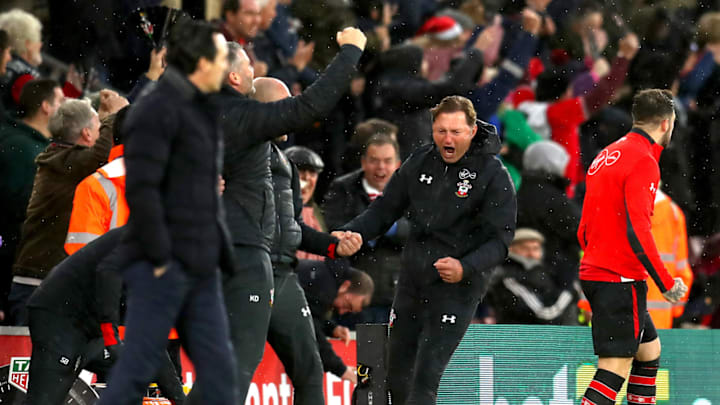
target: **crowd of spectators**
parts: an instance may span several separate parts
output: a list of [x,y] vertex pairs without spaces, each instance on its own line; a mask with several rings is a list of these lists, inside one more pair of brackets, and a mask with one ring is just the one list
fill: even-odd
[[[692,285],[685,308],[660,308],[673,315],[667,327],[720,327],[720,229],[720,127],[715,117],[720,111],[720,2],[708,0],[227,0],[221,1],[186,1],[176,5],[194,18],[217,22],[227,40],[239,43],[248,55],[254,77],[274,77],[284,82],[295,97],[313,83],[338,50],[334,34],[347,26],[357,26],[368,36],[368,45],[347,91],[329,114],[304,127],[297,127],[281,145],[290,161],[298,167],[305,225],[330,232],[361,213],[382,191],[395,170],[416,147],[431,142],[431,108],[445,96],[458,94],[470,98],[480,119],[495,124],[503,141],[502,159],[516,187],[518,199],[518,231],[507,260],[492,279],[487,299],[478,309],[477,322],[579,324],[589,319],[576,278],[581,253],[576,236],[583,199],[585,173],[598,151],[630,131],[630,99],[635,92],[648,87],[672,90],[678,118],[673,139],[661,158],[662,198],[674,202],[669,215],[682,226],[662,230],[662,221],[653,229],[665,264]],[[162,32],[172,20],[160,1],[84,1],[58,7],[56,2],[26,1],[9,11],[0,7],[0,308],[0,322],[24,319],[21,305],[49,271],[67,255],[68,230],[75,186],[115,157],[111,157],[113,118],[122,107],[138,98],[163,72]],[[376,288],[370,306],[358,314],[337,318],[338,323],[387,322],[408,227],[401,219],[384,236],[363,242],[360,252],[346,261],[371,275]],[[142,32],[138,9],[149,15],[154,34]],[[298,259],[326,260],[300,250]]]

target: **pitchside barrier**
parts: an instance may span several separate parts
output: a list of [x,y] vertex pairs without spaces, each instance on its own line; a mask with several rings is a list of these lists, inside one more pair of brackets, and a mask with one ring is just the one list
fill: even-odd
[[[467,405],[565,405],[578,404],[595,371],[596,358],[593,354],[590,329],[585,327],[513,325],[471,325],[450,363],[440,384],[438,404]],[[659,330],[663,348],[658,380],[657,405],[720,405],[720,330],[675,330]],[[353,386],[326,372],[323,383],[327,405],[387,405],[384,387],[384,364],[387,330],[386,325],[358,325],[357,340],[357,361],[360,365],[359,380],[367,379],[366,384],[360,384],[352,398]],[[31,345],[26,328],[0,327],[0,404],[21,404],[24,394],[21,389],[27,385]],[[265,355],[254,377],[246,405],[292,405],[292,386],[279,360],[267,345]],[[348,346],[337,340],[332,340],[333,347],[347,364],[356,364],[355,340]],[[195,380],[192,366],[183,355],[183,379],[188,389]],[[92,400],[79,399],[88,386],[79,381],[73,392],[76,397],[74,403],[93,404]],[[624,389],[617,403],[624,403]]]
[[[593,354],[590,329],[585,327],[514,325],[472,325],[454,355],[441,381],[438,394],[438,404],[517,405],[570,405],[579,403],[595,372],[597,359]],[[720,405],[720,330],[691,330],[675,329],[659,331],[662,347],[661,364],[657,380],[657,404],[690,405]],[[366,386],[360,385],[355,393],[358,405],[387,405],[383,384],[384,374],[384,342],[387,328],[382,325],[358,325],[358,360],[363,376],[369,366],[369,382]],[[625,403],[625,386],[616,404]]]

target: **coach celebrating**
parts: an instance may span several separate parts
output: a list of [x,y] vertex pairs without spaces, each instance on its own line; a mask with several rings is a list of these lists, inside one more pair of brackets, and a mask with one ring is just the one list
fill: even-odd
[[432,109],[434,144],[418,148],[393,175],[385,189],[384,195],[375,200],[366,211],[341,228],[361,233],[363,240],[371,240],[383,234],[403,215],[409,219],[411,230],[404,253],[403,264],[390,317],[390,336],[388,354],[388,386],[393,404],[435,404],[439,382],[452,354],[461,340],[471,320],[477,304],[486,291],[487,278],[493,268],[504,260],[515,230],[516,204],[514,190],[507,172],[495,156],[500,151],[500,142],[494,127],[477,119],[472,103],[464,97],[448,96]]

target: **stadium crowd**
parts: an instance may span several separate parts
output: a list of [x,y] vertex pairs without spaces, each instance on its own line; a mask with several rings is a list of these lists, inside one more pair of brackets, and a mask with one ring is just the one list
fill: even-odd
[[[166,46],[172,23],[188,16],[209,21],[225,36],[229,54],[217,108],[224,114],[217,124],[225,134],[225,163],[219,185],[236,256],[246,258],[242,266],[261,269],[258,279],[227,282],[223,288],[229,308],[238,296],[277,301],[272,313],[237,303],[238,312],[257,323],[262,336],[236,337],[238,315],[229,310],[231,338],[260,340],[236,350],[238,359],[252,357],[268,338],[289,370],[303,346],[290,344],[282,329],[315,330],[308,344],[320,346],[320,358],[301,360],[355,382],[356,377],[328,347],[325,336],[346,339],[356,323],[388,322],[400,272],[403,250],[412,230],[407,217],[399,218],[381,237],[360,241],[354,232],[338,231],[382,195],[395,170],[419,147],[433,142],[431,108],[450,95],[469,98],[479,119],[495,126],[502,142],[499,156],[510,175],[517,195],[517,228],[506,259],[488,279],[486,299],[476,308],[474,323],[587,324],[593,316],[579,286],[578,269],[582,254],[577,235],[585,192],[585,175],[597,153],[630,131],[632,95],[647,87],[671,90],[677,114],[673,138],[660,159],[662,185],[656,199],[651,230],[666,269],[692,287],[682,302],[671,305],[650,282],[647,305],[657,328],[720,328],[720,128],[715,119],[720,110],[720,3],[709,0],[228,0],[183,2],[179,14],[154,1],[20,2],[17,8],[0,11],[0,323],[33,327],[32,311],[50,310],[53,291],[42,283],[67,258],[112,229],[125,225],[130,214],[125,195],[124,140],[169,126],[165,105],[177,100],[160,97],[161,77],[171,77]],[[134,151],[136,171],[152,172],[153,153],[184,154],[149,142],[142,161]],[[104,336],[117,334],[118,310],[91,315]],[[283,305],[312,308],[313,325],[282,317]],[[217,199],[191,184],[177,194],[208,205]],[[139,237],[161,262],[168,246],[150,234]],[[189,160],[176,170],[200,170],[215,163],[210,157],[206,162]],[[202,234],[186,235],[186,252],[205,242]],[[249,226],[252,217],[275,218],[270,228]],[[251,378],[259,358],[249,362],[245,379]],[[133,113],[132,105],[142,102],[147,114]],[[265,184],[273,184],[276,196],[265,196]],[[171,358],[177,355],[177,344],[167,346]],[[181,207],[169,215],[190,215]],[[227,142],[230,132],[243,142]],[[297,369],[293,382],[306,371]],[[87,288],[117,288],[98,284]]]

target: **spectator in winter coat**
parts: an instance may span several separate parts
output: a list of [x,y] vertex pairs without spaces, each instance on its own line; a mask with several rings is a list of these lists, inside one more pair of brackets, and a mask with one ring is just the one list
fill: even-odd
[[[326,194],[323,206],[324,216],[330,229],[335,229],[360,214],[376,199],[381,196],[391,176],[400,165],[399,148],[396,141],[383,133],[371,137],[365,145],[361,158],[362,168],[334,180]],[[388,319],[400,270],[402,249],[409,227],[408,219],[400,218],[389,231],[376,239],[364,242],[360,251],[349,259],[353,266],[368,273],[373,279],[375,286],[375,293],[372,298],[373,305],[365,310],[356,318],[356,322],[365,323],[386,323]]]
[[[12,53],[12,59],[7,65],[7,71],[5,75],[0,77],[0,99],[9,113],[15,113],[23,86],[29,81],[40,76],[38,68],[42,62],[41,48],[43,44],[41,32],[42,24],[36,17],[29,13],[19,9],[13,10],[0,14],[0,29],[6,31],[9,37],[9,42]],[[82,84],[78,82],[79,78],[77,74],[68,73],[68,80],[63,87],[63,91],[66,96],[76,98],[80,96]]]
[[[76,185],[106,162],[112,144],[111,115],[101,121],[98,115],[87,102],[79,100],[68,100],[60,106],[49,122],[49,128],[53,141],[45,151],[38,155],[36,161],[38,168],[35,178],[13,270],[13,284],[9,298],[12,323],[22,325],[27,323],[25,304],[29,296],[55,265],[67,256],[63,248],[72,209],[72,202]],[[127,104],[127,100],[112,91],[103,91],[101,112],[103,116],[114,113]]]
[[580,221],[581,209],[564,194],[567,182],[563,175],[570,158],[563,147],[553,141],[540,141],[529,146],[523,155],[523,181],[518,193],[518,226],[535,229],[544,235],[545,250],[544,259],[545,267],[559,286],[570,289],[576,279],[580,256],[580,249],[575,235]]
[[2,312],[10,287],[11,269],[20,237],[21,227],[26,215],[26,209],[30,197],[37,168],[34,158],[49,145],[50,133],[48,127],[49,120],[64,100],[64,95],[56,81],[45,79],[28,81],[21,94],[20,103],[23,114],[22,118],[15,120],[10,119],[6,122],[0,116],[0,200],[3,201],[4,211],[0,218],[0,234],[3,240],[0,249],[0,310]]
[[488,302],[494,310],[497,323],[502,324],[574,324],[575,313],[574,294],[569,290],[556,283],[551,270],[543,264],[543,244],[545,240],[542,234],[530,228],[518,228],[512,243],[509,247],[508,257],[493,276],[488,293]]

